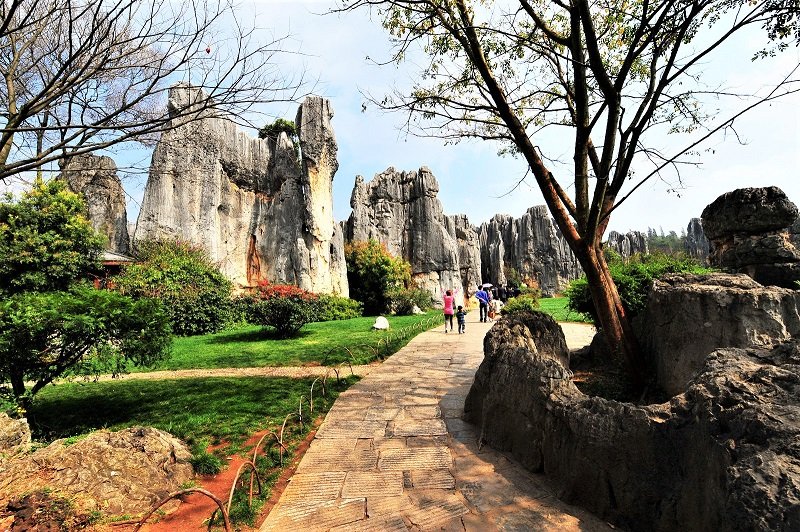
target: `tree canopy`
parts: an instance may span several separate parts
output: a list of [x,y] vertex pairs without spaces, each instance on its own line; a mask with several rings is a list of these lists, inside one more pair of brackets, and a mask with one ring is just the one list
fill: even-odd
[[[105,290],[97,290],[83,286],[65,292],[21,293],[0,301],[0,382],[10,382],[14,396],[19,399],[36,394],[40,389],[68,371],[74,374],[123,373],[127,364],[148,365],[165,357],[171,344],[171,335],[167,316],[162,305],[156,300],[135,300],[117,293]],[[26,382],[32,382],[30,389],[26,390]]]
[[59,180],[52,180],[47,182],[39,181],[17,201],[10,195],[4,196],[0,202],[0,297],[27,291],[43,291],[64,290],[72,283],[98,267],[104,239],[94,231],[85,214],[85,205],[82,196],[68,190],[65,183]]
[[[44,386],[66,373],[121,373],[129,364],[146,365],[167,356],[171,337],[168,316],[159,301],[151,299],[134,300],[121,294],[89,287],[87,275],[98,266],[98,257],[104,239],[94,231],[84,215],[85,205],[81,196],[67,190],[64,182],[57,180],[39,181],[17,201],[7,195],[0,205],[0,396],[7,392],[1,384],[10,383],[12,395],[24,405]],[[33,383],[29,390],[26,383]]]
[[[644,384],[644,365],[627,316],[602,252],[602,238],[612,214],[644,182],[684,163],[684,156],[716,132],[729,128],[742,113],[800,88],[796,68],[756,100],[747,102],[731,115],[714,120],[714,109],[702,105],[710,98],[742,95],[727,93],[724,88],[702,84],[703,65],[727,45],[733,36],[750,28],[763,30],[763,40],[751,54],[765,56],[777,53],[799,39],[797,1],[669,0],[524,0],[490,3],[465,0],[344,0],[341,9],[370,8],[379,15],[395,44],[394,61],[411,57],[420,70],[411,86],[371,100],[383,109],[408,112],[411,132],[453,140],[476,138],[501,142],[504,150],[523,158],[558,226],[584,270],[602,329],[613,351],[623,354],[637,383]],[[555,164],[556,155],[541,152],[539,141],[552,130],[569,130],[572,156],[566,170]],[[672,153],[654,140],[653,132],[686,134],[686,144]]]
[[411,267],[409,263],[401,258],[391,256],[386,246],[375,240],[370,240],[366,242],[354,242],[346,245],[345,254],[350,295],[354,299],[363,303],[365,315],[374,315],[388,311],[391,300],[391,294],[393,290],[406,287],[411,281]]

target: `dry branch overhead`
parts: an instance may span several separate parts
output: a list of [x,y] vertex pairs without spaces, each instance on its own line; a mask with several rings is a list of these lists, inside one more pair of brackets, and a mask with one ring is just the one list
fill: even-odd
[[[219,111],[246,122],[245,115],[262,102],[295,100],[303,87],[302,73],[295,79],[278,72],[273,59],[282,52],[283,38],[243,24],[233,4],[223,0],[156,0],[151,2],[95,0],[13,0],[0,3],[0,181],[22,173],[39,170],[50,163],[61,162],[69,156],[103,150],[125,142],[151,144],[171,125]],[[167,90],[178,82],[197,87],[198,100],[194,106],[167,105]]]

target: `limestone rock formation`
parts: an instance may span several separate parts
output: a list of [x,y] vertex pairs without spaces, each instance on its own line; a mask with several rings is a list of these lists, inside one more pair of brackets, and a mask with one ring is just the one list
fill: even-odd
[[654,282],[645,309],[637,319],[638,337],[656,375],[658,385],[670,394],[681,393],[703,366],[706,356],[716,349],[726,347],[753,347],[770,348],[800,335],[800,292],[778,287],[763,287],[745,274],[707,274],[703,275],[681,274],[670,274]]
[[798,209],[779,188],[774,187],[740,189],[725,193],[705,208],[702,214],[702,226],[710,242],[710,265],[734,272],[746,273],[762,284],[796,288],[796,281],[800,280],[800,249],[793,243],[790,228],[798,219]]
[[522,277],[536,280],[544,296],[552,296],[562,291],[569,281],[579,277],[583,272],[565,240],[553,222],[546,206],[532,206],[522,217],[515,219],[507,215],[496,215],[488,222],[481,225],[479,230],[481,247],[481,261],[483,280],[495,284],[508,284],[507,273],[510,268],[515,269]]
[[692,218],[687,227],[685,243],[685,251],[689,256],[694,258],[704,265],[708,264],[710,248],[710,244],[703,230],[701,218]]
[[449,219],[443,215],[441,204],[437,197],[439,186],[434,175],[426,166],[416,171],[402,172],[390,167],[367,183],[362,176],[357,176],[351,198],[352,212],[345,225],[345,240],[349,242],[376,240],[385,244],[389,252],[406,260],[411,264],[413,277],[419,286],[431,292],[435,299],[441,299],[441,294],[448,289],[455,289],[457,304],[462,304],[462,298],[465,292],[479,282],[474,276],[480,268],[479,264],[461,264],[461,257],[471,260],[478,255],[474,248],[477,238],[465,218]]
[[31,442],[31,434],[29,426],[26,419],[12,419],[7,414],[0,412],[0,463],[3,455],[12,455],[18,452],[26,451]]
[[481,256],[480,239],[475,227],[471,225],[466,215],[460,214],[445,216],[444,221],[447,231],[457,244],[458,252],[458,261],[462,286],[467,287],[464,293],[469,294],[475,291],[478,284],[482,284],[481,265]]
[[[531,316],[504,318],[489,331],[485,340],[485,359],[478,370],[465,404],[465,419],[478,425],[483,442],[508,452],[532,471],[544,473],[561,499],[583,506],[609,521],[631,530],[800,530],[800,452],[798,448],[800,400],[800,346],[796,341],[771,350],[722,349],[711,354],[699,374],[684,393],[663,404],[642,406],[585,396],[573,385],[571,372],[557,359],[564,354],[563,339],[546,319],[532,320]],[[521,346],[516,337],[519,326],[535,331],[547,330],[535,351]]]
[[107,238],[104,249],[125,255],[129,253],[130,244],[125,195],[114,161],[110,157],[87,154],[71,157],[63,168],[61,176],[67,183],[71,190],[84,196],[88,209],[89,219],[94,229]]
[[[164,133],[156,147],[137,225],[135,240],[169,238],[188,240],[206,248],[225,274],[241,286],[251,286],[262,280],[293,284],[315,292],[348,293],[343,251],[333,218],[332,180],[337,168],[336,143],[330,120],[333,114],[328,100],[308,96],[299,108],[296,120],[301,158],[296,145],[285,132],[272,139],[253,138],[238,129],[232,120],[200,111],[200,119],[172,124],[175,128]],[[171,89],[169,107],[172,111],[192,105],[206,97],[197,89],[179,85]]]
[[193,477],[190,452],[181,441],[166,433],[153,428],[134,427],[117,432],[98,431],[68,446],[60,440],[32,453],[15,457],[3,464],[3,473],[0,477],[0,508],[10,499],[35,490],[51,488],[73,499],[79,511],[99,510],[105,515],[139,514],[147,510],[168,494]]
[[649,254],[649,249],[646,235],[639,231],[630,231],[624,234],[614,231],[610,231],[605,245],[618,253],[625,260],[636,254]]

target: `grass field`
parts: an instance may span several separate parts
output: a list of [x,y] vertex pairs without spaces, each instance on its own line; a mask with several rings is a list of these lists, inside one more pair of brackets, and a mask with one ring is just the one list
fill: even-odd
[[[102,428],[117,430],[135,425],[152,426],[166,431],[190,443],[207,440],[213,443],[224,440],[235,442],[260,429],[282,423],[287,414],[297,410],[301,395],[308,399],[312,379],[264,378],[243,377],[239,378],[222,378],[108,381],[84,383],[69,383],[46,387],[36,396],[28,414],[35,432],[35,440],[42,442],[84,434]],[[337,386],[333,380],[327,397],[321,396],[320,382],[315,387],[314,408],[315,412],[326,413],[338,393],[354,382],[352,378]]]
[[593,323],[592,319],[580,313],[571,311],[567,308],[568,298],[564,297],[556,297],[552,298],[542,298],[539,300],[540,310],[552,316],[556,321],[575,322]]
[[390,351],[395,352],[407,343],[411,338],[400,339],[395,337],[398,330],[411,326],[424,320],[435,313],[415,316],[387,316],[391,327],[389,332],[371,330],[375,318],[367,317],[307,324],[295,338],[281,340],[272,338],[261,326],[246,326],[233,330],[212,334],[189,337],[179,337],[174,339],[171,357],[152,367],[146,368],[129,368],[133,372],[143,372],[157,370],[197,369],[334,364],[350,360],[346,347],[354,354],[356,363],[366,362],[372,354],[372,349],[380,339],[391,333],[393,340],[390,345]]

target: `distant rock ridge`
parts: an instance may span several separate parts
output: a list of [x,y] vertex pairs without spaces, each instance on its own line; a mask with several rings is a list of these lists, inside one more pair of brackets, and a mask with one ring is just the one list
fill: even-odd
[[647,237],[643,232],[637,231],[630,231],[624,234],[614,231],[609,231],[605,245],[616,252],[625,260],[636,254],[649,254],[649,249]]
[[536,280],[544,295],[553,295],[563,290],[567,282],[580,276],[581,270],[574,256],[550,217],[545,206],[532,207],[520,219],[498,214],[478,228],[472,226],[465,214],[445,216],[438,197],[439,185],[431,170],[424,166],[417,171],[403,172],[390,167],[367,183],[362,176],[357,176],[351,199],[352,212],[345,225],[345,237],[348,242],[375,239],[385,244],[389,252],[410,262],[415,280],[437,298],[446,289],[459,286],[462,295],[475,293],[478,285],[487,282],[497,285],[509,283],[510,270],[515,270],[521,277]]
[[[312,96],[305,99],[298,110],[296,122],[302,156],[300,160],[294,143],[285,132],[273,139],[254,139],[238,129],[233,121],[199,109],[197,119],[173,124],[174,128],[164,133],[155,149],[135,233],[135,241],[146,239],[179,238],[204,246],[225,275],[241,286],[251,286],[262,280],[293,284],[315,292],[348,294],[342,237],[333,219],[332,180],[338,167],[336,142],[330,120],[333,114],[329,100]],[[189,106],[201,107],[204,94],[195,88],[180,84],[169,91],[170,112]]]
[[524,279],[533,279],[538,283],[543,295],[547,297],[556,295],[565,289],[568,282],[579,277],[583,273],[577,260],[550,216],[545,205],[530,207],[519,219],[508,215],[496,215],[488,222],[481,224],[479,231],[481,247],[482,274],[484,281],[504,285],[509,282],[508,276],[512,268]]
[[710,248],[710,244],[703,230],[701,218],[692,218],[687,227],[685,243],[685,250],[688,255],[698,260],[701,264],[706,265],[708,264]]
[[105,250],[127,255],[130,250],[125,193],[114,161],[110,157],[85,154],[70,157],[62,169],[61,178],[65,180],[69,189],[83,196],[87,204],[88,216],[94,230],[106,237]]

